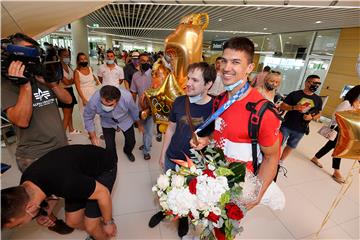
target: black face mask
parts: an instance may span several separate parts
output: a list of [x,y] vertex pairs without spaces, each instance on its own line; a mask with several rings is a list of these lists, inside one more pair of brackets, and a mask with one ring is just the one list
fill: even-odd
[[265,82],[264,85],[267,90],[271,91],[275,89],[275,86],[267,82]]
[[80,61],[79,66],[84,67],[86,67],[88,64],[88,62],[81,62]]
[[141,66],[142,71],[146,72],[148,70],[152,67],[151,66],[149,63],[142,63]]
[[316,92],[319,86],[320,85],[310,85],[309,90],[314,93],[315,92]]

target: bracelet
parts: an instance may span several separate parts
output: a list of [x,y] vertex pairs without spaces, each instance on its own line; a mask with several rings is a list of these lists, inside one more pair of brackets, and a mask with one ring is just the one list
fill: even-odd
[[103,223],[105,226],[115,224],[113,217],[110,221],[105,221],[107,222],[103,221]]

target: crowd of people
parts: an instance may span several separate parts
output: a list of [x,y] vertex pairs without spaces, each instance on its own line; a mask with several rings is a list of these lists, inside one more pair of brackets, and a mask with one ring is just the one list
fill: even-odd
[[[124,136],[123,151],[129,161],[134,162],[135,128],[142,134],[142,144],[139,149],[143,152],[143,160],[150,160],[153,135],[156,131],[156,139],[163,142],[159,163],[162,170],[175,169],[176,165],[171,159],[185,159],[184,153],[190,156],[190,148],[201,150],[212,141],[223,150],[226,159],[231,162],[238,161],[245,162],[248,170],[257,175],[263,183],[257,199],[244,206],[249,210],[256,206],[276,178],[279,167],[297,146],[305,134],[309,134],[309,123],[320,118],[323,103],[317,91],[322,79],[316,75],[308,75],[303,89],[290,92],[285,98],[278,93],[283,75],[267,66],[253,79],[248,78],[254,69],[254,43],[247,38],[234,36],[224,44],[222,53],[213,64],[204,62],[193,63],[188,66],[185,95],[177,98],[170,111],[168,127],[163,137],[157,129],[151,116],[140,118],[139,114],[144,108],[142,102],[144,92],[152,86],[152,63],[158,58],[164,58],[164,53],[153,54],[122,51],[121,58],[126,64],[124,68],[117,64],[115,51],[98,48],[98,71],[92,69],[87,53],[77,53],[75,68],[70,63],[70,49],[62,48],[55,53],[51,47],[46,46],[45,56],[48,61],[59,60],[63,69],[63,79],[58,82],[47,82],[41,75],[35,75],[24,84],[14,86],[9,79],[2,79],[2,109],[16,129],[18,143],[15,155],[19,170],[23,173],[19,186],[2,190],[2,227],[11,228],[21,225],[36,218],[37,222],[60,234],[69,234],[74,228],[84,230],[94,239],[108,239],[116,234],[116,226],[112,217],[111,191],[116,178],[118,157],[116,149],[115,133],[121,131]],[[81,134],[80,130],[74,128],[72,118],[73,110],[76,103],[79,107],[83,125],[92,145],[68,145],[70,140],[65,134]],[[360,84],[349,91],[335,111],[340,111],[360,108]],[[10,40],[16,45],[40,49],[40,45],[28,36],[15,33]],[[27,79],[24,74],[25,66],[21,61],[12,61],[8,69],[8,76]],[[318,160],[335,147],[336,138],[319,150],[311,161],[319,167],[323,166]],[[56,218],[52,211],[60,197],[65,199],[65,221]],[[341,159],[333,158],[334,180],[340,183],[344,182],[339,169]],[[182,238],[188,231],[188,218],[181,218],[179,222],[178,235]],[[150,218],[149,226],[154,227],[165,217],[162,211]],[[214,118],[213,122],[197,133],[197,142],[193,138],[194,131],[210,117]],[[258,115],[260,122],[252,122],[251,117],[259,109],[265,109]],[[339,132],[333,117],[331,126]],[[58,107],[62,109],[63,115],[61,120]],[[76,86],[77,100],[72,85]],[[106,148],[100,147],[103,139]],[[231,105],[227,110],[223,105]],[[251,112],[249,106],[256,110]]]

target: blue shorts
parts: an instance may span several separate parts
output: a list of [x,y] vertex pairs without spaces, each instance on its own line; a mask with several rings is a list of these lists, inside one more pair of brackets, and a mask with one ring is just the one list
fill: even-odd
[[290,129],[283,126],[282,125],[281,129],[280,129],[283,135],[283,140],[282,144],[286,144],[285,143],[291,148],[295,149],[300,141],[304,135],[304,133],[298,132]]

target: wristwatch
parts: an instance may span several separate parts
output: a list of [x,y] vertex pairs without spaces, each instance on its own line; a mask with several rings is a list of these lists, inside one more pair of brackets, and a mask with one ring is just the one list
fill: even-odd
[[103,223],[105,226],[115,224],[114,219],[109,220],[111,221],[103,221]]

